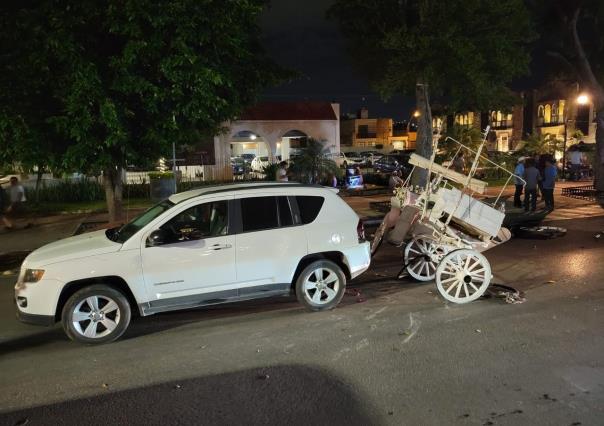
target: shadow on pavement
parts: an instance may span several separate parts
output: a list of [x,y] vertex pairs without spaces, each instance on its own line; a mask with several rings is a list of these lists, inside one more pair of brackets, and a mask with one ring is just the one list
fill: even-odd
[[0,423],[7,425],[41,424],[64,425],[98,425],[117,424],[140,425],[162,424],[221,425],[248,424],[279,425],[313,424],[348,425],[369,425],[378,423],[367,411],[367,402],[354,394],[350,386],[330,373],[323,370],[297,365],[286,365],[253,369],[236,372],[166,383],[122,391],[112,392],[103,395],[0,414]]

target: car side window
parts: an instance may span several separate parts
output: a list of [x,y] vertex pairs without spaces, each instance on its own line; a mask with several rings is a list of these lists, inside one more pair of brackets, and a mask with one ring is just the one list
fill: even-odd
[[228,203],[226,200],[200,204],[194,206],[178,214],[160,227],[162,229],[168,231],[172,243],[228,235]]
[[244,232],[250,232],[269,229],[278,228],[279,226],[278,210],[275,196],[268,196],[266,197],[260,197],[242,198],[240,201],[241,208],[242,230]]
[[308,224],[314,221],[318,215],[322,207],[324,202],[324,198],[319,196],[296,196],[296,200],[300,214],[302,224]]

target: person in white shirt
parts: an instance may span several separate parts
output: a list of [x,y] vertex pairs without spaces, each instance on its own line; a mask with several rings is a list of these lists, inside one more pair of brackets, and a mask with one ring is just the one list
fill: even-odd
[[582,165],[584,161],[584,157],[582,152],[575,146],[570,148],[569,159],[571,167],[571,180],[580,180],[580,170]]
[[286,182],[288,181],[287,170],[287,161],[283,161],[279,164],[279,168],[277,169],[276,180],[280,182]]

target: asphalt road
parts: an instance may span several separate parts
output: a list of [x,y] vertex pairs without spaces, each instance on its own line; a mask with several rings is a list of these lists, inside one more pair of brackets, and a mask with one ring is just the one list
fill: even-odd
[[558,222],[569,229],[564,238],[543,241],[515,239],[486,253],[494,270],[496,282],[509,284],[525,292],[526,303],[511,305],[491,297],[463,306],[447,304],[438,296],[434,283],[421,284],[392,278],[401,266],[396,248],[384,247],[367,273],[349,285],[354,288],[336,310],[308,314],[290,298],[165,314],[136,320],[122,340],[105,346],[85,346],[69,342],[59,328],[46,329],[16,323],[11,299],[14,277],[0,277],[0,424],[56,425],[61,424],[210,424],[511,425],[604,425],[604,241],[596,242],[591,235],[604,228],[604,218]]

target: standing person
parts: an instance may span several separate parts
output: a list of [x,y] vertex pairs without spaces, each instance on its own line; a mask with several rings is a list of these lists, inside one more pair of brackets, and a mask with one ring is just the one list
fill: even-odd
[[538,183],[540,179],[540,175],[538,170],[535,166],[534,159],[528,158],[530,159],[525,160],[525,169],[523,177],[526,182],[525,190],[524,205],[524,209],[528,214],[530,206],[530,213],[535,212],[536,208],[536,204]]
[[394,171],[393,171],[389,179],[389,186],[390,190],[393,190],[405,184],[401,177],[401,172],[396,170]]
[[519,179],[524,176],[525,167],[524,163],[525,161],[525,157],[520,157],[518,160],[517,165],[513,173],[518,177],[515,177],[515,186],[514,203],[514,207],[518,207],[518,208],[522,207],[521,196],[523,192],[524,184],[523,180]]
[[359,178],[357,182],[358,185],[364,185],[363,175],[359,166],[356,166],[355,169],[355,176],[358,176]]
[[[6,210],[6,214],[13,220],[19,216],[23,211],[23,207],[26,200],[25,191],[22,185],[20,185],[17,177],[14,176],[10,178],[9,197],[9,205]],[[11,225],[9,228],[12,228],[12,222]]]
[[543,191],[543,181],[544,177],[545,163],[549,156],[548,154],[541,154],[536,156],[536,159],[535,166],[538,170],[539,171],[540,179],[538,183],[538,197],[544,198]]
[[557,170],[554,164],[554,160],[548,157],[545,162],[544,177],[542,185],[543,187],[543,196],[545,203],[545,207],[547,211],[554,211],[554,192],[555,182],[557,175]]
[[0,185],[0,218],[2,221],[4,225],[7,230],[11,230],[13,229],[13,225],[11,221],[9,220],[5,214],[5,196],[3,188]]
[[279,166],[276,175],[276,180],[279,182],[286,182],[288,181],[287,170],[287,161],[283,161],[279,163]]
[[581,167],[583,163],[583,154],[577,146],[573,146],[569,149],[570,153],[569,157],[571,169],[571,180],[579,180],[580,176]]

